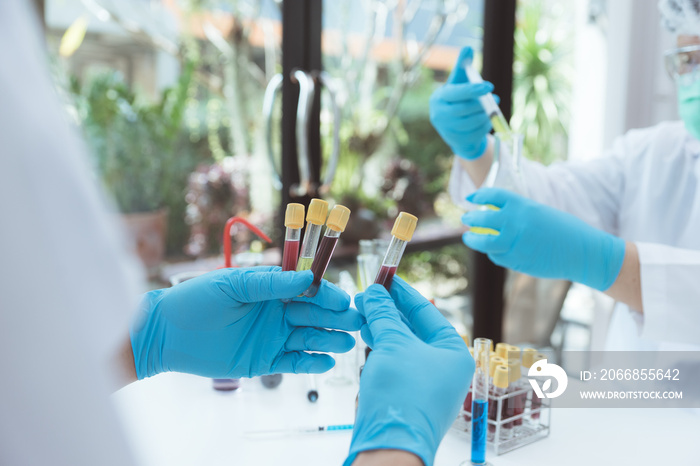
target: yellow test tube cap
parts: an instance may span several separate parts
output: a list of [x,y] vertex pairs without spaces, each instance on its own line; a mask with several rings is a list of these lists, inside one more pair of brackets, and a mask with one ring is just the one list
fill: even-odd
[[505,365],[506,361],[502,358],[498,356],[494,356],[490,358],[490,367],[489,376],[494,377],[496,367],[500,365]]
[[307,222],[313,224],[318,225],[322,225],[325,223],[328,212],[328,202],[321,199],[313,198],[310,203],[306,218]]
[[347,225],[351,211],[347,207],[340,205],[336,205],[331,211],[326,222],[327,227],[335,231],[343,232]]
[[507,345],[507,358],[510,359],[516,359],[520,360],[521,352],[520,348],[514,345]]
[[501,388],[508,388],[510,380],[510,371],[508,366],[504,365],[499,365],[495,367],[494,374],[494,386]]
[[508,359],[507,364],[509,369],[510,379],[510,383],[517,382],[521,377],[521,371],[520,358],[516,359]]
[[284,226],[290,228],[295,229],[299,229],[303,227],[304,219],[304,205],[297,203],[289,203],[286,209]]
[[405,212],[400,212],[391,231],[391,235],[403,241],[410,241],[415,231],[417,224],[417,217]]
[[527,367],[525,368],[530,368],[534,362],[534,358],[537,352],[536,349],[532,348],[524,348],[522,351],[522,366]]
[[506,359],[507,359],[507,354],[509,345],[507,343],[499,342],[501,343],[497,343],[495,347],[495,351],[499,357]]
[[534,364],[539,361],[548,359],[548,357],[544,354],[540,353],[536,353],[532,360],[533,365]]

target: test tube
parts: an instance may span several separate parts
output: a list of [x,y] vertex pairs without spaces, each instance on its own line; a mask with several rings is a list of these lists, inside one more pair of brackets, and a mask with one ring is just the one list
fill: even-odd
[[[530,368],[532,366],[534,357],[537,353],[537,350],[533,348],[525,348],[522,350],[521,367],[521,375],[527,376]],[[528,382],[527,384],[524,380],[522,384],[524,388],[530,388]],[[525,398],[526,400],[530,397],[529,393]]]
[[471,451],[471,461],[473,465],[482,465],[486,463],[485,453],[486,455],[488,405],[489,359],[491,344],[491,340],[484,338],[478,338],[474,340],[474,358],[476,363],[476,367],[472,385],[472,428]]
[[220,391],[234,391],[240,388],[240,379],[224,379],[214,378],[212,380],[214,389]]
[[524,348],[522,351],[522,366],[526,374],[527,372],[534,362],[534,358],[537,353],[537,350],[533,348]]
[[405,249],[407,243],[411,240],[417,224],[417,217],[405,212],[401,212],[396,219],[391,232],[392,238],[374,282],[376,284],[381,284],[389,291],[394,276]]
[[520,362],[521,352],[521,351],[519,347],[514,345],[507,345],[507,359],[516,359]]
[[315,374],[309,374],[307,378],[307,398],[310,402],[314,403],[318,400],[319,394],[317,386]]
[[296,203],[288,203],[285,215],[285,225],[286,229],[282,263],[282,271],[289,271],[296,270],[299,253],[299,247],[301,228],[303,227],[304,213],[304,205]]
[[[494,382],[493,395],[496,397],[501,397],[507,394],[509,390],[509,384],[511,377],[510,368],[504,365],[499,365],[495,368],[494,375]],[[507,399],[502,400],[494,400],[493,405],[489,407],[489,419],[495,422],[503,421],[509,417],[506,410]],[[497,429],[499,432],[499,439],[505,440],[512,437],[513,429],[513,422],[501,422],[500,429],[498,429],[494,426],[490,426],[489,433],[493,435]],[[500,420],[499,417],[499,409],[500,411]]]
[[[531,402],[530,406],[531,410],[530,419],[538,423],[540,416],[540,409],[542,405],[542,401],[533,391],[531,394]],[[547,359],[547,356],[541,353],[538,353],[533,356],[531,361],[531,365],[538,361],[543,359]]]
[[490,378],[490,386],[493,387],[494,380],[493,380],[496,367],[499,365],[503,365],[507,364],[505,359],[504,359],[499,356],[494,356],[495,353],[492,353],[489,360],[490,366],[489,372]]
[[336,205],[332,210],[326,222],[326,230],[316,255],[314,256],[311,268],[314,274],[314,278],[312,283],[303,294],[308,297],[314,297],[317,293],[333,252],[337,244],[338,239],[345,228],[349,219],[350,211],[347,207],[340,205]]
[[[508,359],[509,377],[509,387],[508,392],[511,393],[523,390],[520,383],[521,373],[521,364],[520,359],[510,358],[512,359]],[[515,395],[507,399],[506,408],[506,417],[511,417],[523,414],[524,411],[527,392]],[[522,417],[513,421],[513,426],[518,426],[522,425]]]
[[270,374],[261,376],[261,382],[265,388],[271,389],[275,388],[281,384],[283,376],[283,374]]
[[[495,132],[503,137],[508,137],[512,136],[512,131],[507,121],[496,102],[492,93],[487,93],[479,98],[481,104],[488,116]],[[475,84],[483,82],[482,76],[474,68],[470,62],[465,65],[465,71],[469,82]]]
[[323,224],[325,223],[328,212],[328,202],[317,198],[311,200],[306,218],[307,224],[299,258],[296,267],[296,271],[303,271],[311,269],[312,263],[315,256]]
[[[463,409],[465,412],[464,419],[468,421],[471,419],[472,396],[472,385],[470,380],[470,386],[467,395],[463,404]],[[469,347],[470,354],[473,359],[474,351],[473,347]]]
[[358,273],[358,284],[361,291],[364,291],[373,281],[379,267],[379,260],[382,260],[375,253],[375,246],[373,240],[359,240],[359,253],[357,257]]
[[498,342],[495,347],[495,351],[499,357],[506,359],[507,359],[508,343]]

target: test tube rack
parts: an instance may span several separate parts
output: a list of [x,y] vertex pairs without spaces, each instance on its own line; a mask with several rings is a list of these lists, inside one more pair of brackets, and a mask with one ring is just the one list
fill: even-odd
[[[551,421],[551,399],[538,399],[530,386],[527,378],[522,377],[518,384],[519,388],[501,396],[495,396],[489,393],[489,411],[487,445],[496,455],[500,455],[549,436]],[[462,409],[452,426],[456,431],[470,435],[471,427],[471,413]],[[520,405],[522,409],[512,408]]]

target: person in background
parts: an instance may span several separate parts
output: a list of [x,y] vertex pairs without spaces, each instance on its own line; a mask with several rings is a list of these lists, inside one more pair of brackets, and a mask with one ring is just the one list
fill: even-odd
[[[348,464],[431,464],[437,448],[463,401],[474,367],[466,346],[436,308],[398,278],[390,294],[375,285],[357,299],[361,312],[349,308],[349,296],[326,281],[315,298],[296,298],[287,305],[279,299],[295,297],[311,284],[312,272],[278,272],[279,268],[223,269],[168,288],[139,295],[145,284],[141,271],[126,247],[116,223],[89,170],[83,145],[59,102],[49,76],[42,37],[29,1],[0,1],[0,163],[0,212],[4,218],[0,232],[0,374],[0,464],[10,466],[46,464],[121,466],[134,464],[108,394],[127,383],[171,370],[212,377],[247,377],[277,372],[320,373],[334,365],[331,355],[307,352],[344,352],[353,347],[354,339],[344,331],[360,330],[375,348],[362,377],[361,398]],[[430,384],[437,378],[447,383]],[[412,328],[402,322],[402,313]]]
[[613,350],[696,350],[700,344],[700,313],[696,310],[700,295],[700,126],[700,2],[688,0],[660,0],[659,6],[666,27],[676,34],[677,47],[666,55],[667,68],[676,82],[681,121],[669,121],[650,128],[632,130],[616,140],[606,156],[591,161],[557,163],[547,167],[533,161],[523,160],[522,174],[531,199],[495,187],[478,189],[484,181],[493,159],[493,141],[490,135],[491,125],[477,98],[494,89],[490,83],[469,84],[461,64],[471,58],[471,49],[463,49],[447,82],[432,95],[430,104],[431,122],[455,154],[449,189],[454,201],[468,209],[478,205],[492,205],[499,209],[470,210],[461,219],[466,226],[496,229],[499,235],[486,235],[467,231],[462,238],[466,245],[487,255],[495,264],[538,277],[565,279],[581,283],[606,293],[618,301],[610,324],[607,348]]

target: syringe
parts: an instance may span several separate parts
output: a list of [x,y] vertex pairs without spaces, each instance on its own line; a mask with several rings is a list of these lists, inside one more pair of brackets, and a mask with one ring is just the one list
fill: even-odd
[[304,214],[304,205],[296,203],[291,203],[287,205],[285,216],[285,225],[286,229],[282,263],[282,271],[291,271],[296,269],[299,252],[300,233],[303,226]]
[[343,424],[339,425],[315,426],[305,426],[287,429],[252,431],[245,432],[245,436],[251,437],[262,436],[282,436],[300,434],[327,432],[339,432],[352,430],[354,426],[353,424]]
[[341,233],[345,230],[350,216],[350,209],[341,205],[336,205],[331,211],[326,222],[326,229],[317,253],[314,257],[311,267],[314,277],[312,284],[303,292],[304,296],[310,297],[314,297],[317,293],[321,285],[322,278],[325,273],[336,245]]
[[298,271],[310,270],[317,249],[322,227],[325,223],[328,212],[328,202],[320,199],[312,199],[310,203],[306,218],[307,222],[304,238],[302,243],[301,252],[296,269]]
[[377,274],[374,283],[383,285],[389,291],[394,276],[405,249],[406,245],[411,239],[415,231],[417,223],[417,217],[402,211],[397,218],[391,231],[392,239],[388,247],[380,269]]
[[[495,100],[495,99],[492,93],[487,93],[479,98],[481,104],[488,116],[493,126],[494,131],[504,137],[509,137],[512,135],[512,131],[508,123]],[[471,63],[467,63],[465,66],[465,71],[469,82],[475,84],[483,82],[483,78],[473,67]]]

